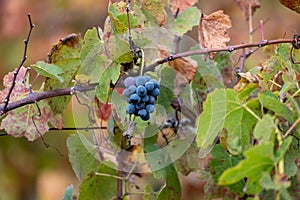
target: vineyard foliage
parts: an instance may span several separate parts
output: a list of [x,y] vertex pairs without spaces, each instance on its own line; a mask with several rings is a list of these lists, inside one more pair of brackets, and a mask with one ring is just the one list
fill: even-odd
[[[231,52],[235,50],[228,47],[226,51],[212,52],[208,54],[187,56],[173,59],[173,55],[198,49],[225,48],[230,38],[227,31],[231,26],[230,17],[221,10],[210,14],[204,14],[194,5],[197,1],[186,1],[170,4],[155,0],[145,0],[128,3],[122,1],[110,4],[103,30],[98,27],[91,28],[82,36],[78,34],[71,34],[54,45],[49,54],[48,61],[39,61],[29,66],[44,80],[42,84],[30,86],[30,75],[34,74],[25,67],[21,67],[16,79],[10,98],[11,102],[55,89],[70,88],[70,95],[52,97],[41,100],[33,104],[25,105],[3,114],[1,120],[1,129],[13,137],[24,137],[30,141],[39,139],[52,128],[64,129],[63,114],[69,104],[73,104],[74,116],[78,107],[87,108],[75,118],[86,121],[83,126],[87,129],[75,131],[67,140],[69,159],[74,171],[80,182],[79,194],[74,194],[73,185],[67,188],[64,198],[69,200],[74,195],[80,200],[89,199],[129,199],[137,194],[145,199],[181,199],[180,175],[186,176],[192,172],[197,173],[199,179],[204,181],[205,198],[244,199],[300,199],[299,175],[300,143],[300,89],[299,85],[300,71],[300,51],[293,47],[291,43],[283,43],[264,47],[269,58],[246,71],[236,71],[237,67],[231,59]],[[126,114],[126,99],[122,93],[124,89],[123,81],[127,76],[147,75],[160,82],[160,92],[155,105],[155,110],[146,122]],[[3,78],[4,89],[0,92],[0,100],[5,102],[15,74],[11,72]],[[186,34],[192,30],[198,31],[198,41],[188,38]],[[97,85],[93,90],[80,92],[76,88],[83,88],[93,84]],[[204,168],[200,167],[202,162],[209,162]],[[158,59],[164,59],[162,63],[154,64]],[[142,183],[137,179],[145,179]]]

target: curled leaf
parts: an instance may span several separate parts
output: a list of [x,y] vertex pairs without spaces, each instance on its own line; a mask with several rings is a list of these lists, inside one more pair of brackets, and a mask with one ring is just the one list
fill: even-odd
[[[230,38],[227,31],[231,26],[231,21],[228,15],[224,14],[222,9],[209,15],[202,15],[199,26],[199,36],[200,46],[204,48],[214,48],[225,47],[226,43],[230,41]],[[209,58],[214,58],[215,54],[217,53],[211,53]]]
[[252,17],[253,15],[256,10],[256,9],[260,7],[260,0],[254,0],[250,1],[246,0],[234,0],[236,4],[237,4],[244,14],[244,15],[246,18],[247,21],[249,18],[249,5],[251,8],[251,13]]
[[281,4],[282,4],[288,8],[295,11],[295,12],[300,13],[300,0],[279,0]]
[[[181,74],[185,79],[188,82],[192,81],[196,75],[197,63],[196,61],[188,57],[181,57],[183,58],[178,58],[174,60],[169,61],[168,64],[171,67],[177,72]],[[158,47],[159,53],[159,57],[161,58],[165,58],[170,56],[170,54],[166,48],[162,46],[160,46]]]

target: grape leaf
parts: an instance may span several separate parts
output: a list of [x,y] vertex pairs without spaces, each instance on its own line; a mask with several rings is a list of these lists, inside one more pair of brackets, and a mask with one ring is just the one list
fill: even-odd
[[234,77],[233,76],[233,64],[231,58],[231,54],[228,52],[218,52],[214,60],[216,63],[217,70],[218,68],[222,77],[218,78],[220,80],[221,78],[221,80],[225,86],[230,87],[232,86]]
[[281,116],[291,123],[293,123],[292,115],[292,111],[285,105],[282,103],[277,99],[272,96],[265,94],[259,94],[258,98],[261,103],[263,106],[264,107],[273,111],[278,115]]
[[249,4],[250,2],[251,12],[252,17],[253,15],[256,10],[256,9],[260,7],[260,0],[255,0],[251,1],[245,0],[234,0],[236,4],[237,4],[244,14],[244,15],[246,18],[247,21],[249,18]]
[[66,189],[62,200],[72,200],[73,199],[73,195],[74,189],[73,185],[71,185],[66,188]]
[[[16,100],[22,97],[23,97],[23,95],[29,92],[28,86],[27,88],[25,84],[26,83],[27,77],[25,77],[26,72],[26,68],[23,67],[23,65],[20,69],[15,81],[15,85],[10,96],[10,101]],[[9,72],[8,74],[4,76],[3,81],[3,85],[5,88],[1,91],[0,92],[0,101],[3,102],[8,94],[8,93],[13,82],[14,72]]]
[[42,61],[38,61],[36,64],[31,65],[32,68],[40,75],[54,79],[55,79],[63,83],[64,81],[63,77],[59,76],[59,74],[63,73],[62,69],[59,67],[53,64],[49,64]]
[[98,152],[96,148],[87,140],[85,136],[79,133],[78,134],[74,134],[70,136],[67,140],[67,144],[68,150],[69,160],[76,175],[81,182],[85,176],[89,173],[97,168],[99,164],[98,156]]
[[[53,121],[55,126],[58,128],[63,128],[63,121],[62,116],[58,114],[56,115],[53,113],[50,107],[47,103],[47,100],[42,100],[38,102],[39,110],[35,104],[32,104],[21,107],[9,112],[6,118],[3,119],[1,123],[1,129],[5,129],[8,134],[18,138],[23,136],[27,138],[28,141],[33,141],[41,137],[45,133],[49,130],[48,122]],[[34,95],[33,93],[28,95]]]
[[94,83],[99,81],[99,79],[104,71],[109,62],[105,56],[100,54],[102,54],[104,50],[104,42],[100,40],[99,36],[98,35],[97,29],[94,27],[93,29],[89,29],[85,34],[82,47],[80,54],[81,66],[78,72],[78,74],[84,74],[88,76],[89,76],[90,82]]
[[298,141],[295,139],[294,138],[291,145],[290,143],[290,147],[287,151],[284,156],[284,170],[285,174],[288,178],[296,175],[298,171],[298,163],[300,159],[299,148]]
[[218,184],[223,185],[229,185],[235,183],[244,178],[247,178],[247,182],[246,191],[247,194],[257,194],[261,191],[262,187],[259,181],[264,173],[270,173],[274,166],[274,155],[273,151],[274,145],[271,143],[262,143],[258,145],[253,147],[252,147],[244,153],[246,158],[238,163],[240,164],[228,169],[221,175],[219,179]]
[[[169,21],[167,25],[168,27],[169,25],[170,29],[180,36],[181,36],[187,32],[187,31],[192,30],[193,27],[198,25],[200,21],[201,13],[201,12],[198,8],[194,7],[192,7],[185,9],[183,12],[179,13],[179,14],[175,20],[173,19],[169,19]],[[188,21],[185,19],[189,19]]]
[[117,64],[111,64],[113,65],[109,65],[104,71],[99,79],[99,84],[96,88],[96,95],[100,102],[105,103],[107,102],[109,95],[110,87],[110,83],[115,84],[119,78],[120,74],[120,69],[121,65]]
[[300,4],[299,0],[279,0],[281,4],[282,4],[286,7],[290,9],[296,11],[294,12],[300,13]]
[[276,127],[271,116],[267,114],[268,115],[264,115],[262,119],[256,123],[253,134],[256,139],[260,142],[264,142],[270,141],[270,139],[275,130],[275,126]]
[[[203,15],[203,16],[200,21],[199,28],[199,39],[201,47],[206,48],[213,48],[226,47],[226,43],[229,42],[230,38],[227,31],[231,26],[231,21],[228,15],[224,14],[222,9],[208,15]],[[211,53],[209,58],[214,58],[216,54],[217,53]]]
[[172,4],[171,7],[173,15],[175,15],[178,11],[181,12],[197,3],[200,0],[175,0],[171,2],[173,3]]
[[117,176],[117,172],[114,166],[114,168],[110,167],[114,164],[110,162],[105,161],[107,162],[102,162],[97,170],[98,173],[101,173],[109,175],[107,176],[96,175],[93,171],[85,176],[80,186],[78,200],[85,200],[98,199],[109,200],[113,198],[117,193],[117,179],[113,177],[108,176],[110,175]]
[[164,25],[166,23],[167,19],[167,15],[164,7],[165,7],[164,3],[162,1],[152,0],[143,0],[141,6],[142,4],[142,11],[147,18],[150,19],[160,26]]
[[[213,158],[211,161],[209,165],[210,172],[215,182],[218,182],[218,180],[221,175],[225,170],[238,164],[241,159],[242,161],[242,156],[232,156],[228,153],[218,144],[219,145],[215,145],[212,151]],[[241,180],[229,186],[231,192],[237,193],[240,196],[244,195],[243,194],[243,189],[245,184],[243,180]]]
[[210,93],[204,103],[203,108],[204,109],[201,115],[199,116],[197,124],[197,144],[199,148],[206,149],[210,148],[215,142],[219,132],[224,128],[228,131],[227,146],[228,150],[233,154],[238,154],[245,150],[249,147],[250,143],[250,134],[253,127],[257,119],[253,115],[247,111],[246,107],[254,112],[253,110],[257,109],[259,107],[259,103],[256,101],[249,101],[244,106],[238,98],[236,93],[231,89],[215,89],[214,92]]
[[[44,89],[45,91],[60,88],[65,88],[73,85],[72,79],[73,80],[80,66],[79,56],[82,44],[82,39],[80,35],[76,34],[72,34],[62,39],[61,39],[59,43],[54,45],[49,55],[48,59],[50,64],[54,64],[59,67],[63,70],[63,73],[59,75],[64,79],[63,83],[55,79],[50,78],[46,78]],[[50,106],[54,113],[63,113],[63,112],[70,101],[71,96],[64,96],[58,97],[49,98],[48,102]]]

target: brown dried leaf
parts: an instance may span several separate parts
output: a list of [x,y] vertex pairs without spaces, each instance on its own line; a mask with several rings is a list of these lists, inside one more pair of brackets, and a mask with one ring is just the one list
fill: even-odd
[[256,9],[260,7],[260,0],[250,0],[252,1],[246,0],[234,0],[235,2],[240,8],[243,12],[245,17],[246,17],[246,20],[250,19],[249,18],[249,1],[250,3],[251,9],[251,13],[252,17],[253,15],[256,10]]
[[199,0],[176,0],[172,1],[172,13],[175,15],[177,12],[178,9],[180,13],[181,12],[186,9],[192,6],[197,3],[198,3]]
[[[196,74],[197,64],[198,63],[194,60],[188,57],[181,57],[183,58],[178,58],[174,60],[168,62],[169,66],[173,68],[176,72],[178,72],[182,75],[183,75],[187,82],[189,82],[193,80]],[[158,47],[159,53],[158,51],[160,59],[161,58],[165,58],[170,56],[170,54],[166,48],[162,46],[160,46]]]
[[[204,48],[213,48],[226,47],[226,42],[230,42],[230,38],[227,32],[227,31],[231,26],[231,21],[228,15],[224,14],[222,9],[209,15],[203,15],[200,21],[199,30],[199,36],[200,46]],[[215,54],[216,53],[211,53],[209,58],[214,58]]]
[[279,0],[281,3],[282,4],[288,8],[295,11],[295,12],[300,13],[300,0]]
[[[173,92],[174,92],[175,95],[179,95],[186,84],[192,81],[194,78],[196,74],[197,70],[197,66],[198,66],[196,61],[188,57],[181,57],[183,58],[178,58],[174,60],[169,61],[168,64],[171,67],[177,72],[176,75],[176,86]],[[169,56],[170,56],[170,54],[166,48],[162,46],[158,46],[159,53],[158,51],[160,59],[161,58],[165,58]]]

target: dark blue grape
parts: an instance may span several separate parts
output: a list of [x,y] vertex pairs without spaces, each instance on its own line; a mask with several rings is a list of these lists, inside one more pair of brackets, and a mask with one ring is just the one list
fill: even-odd
[[144,77],[147,83],[148,82],[151,80],[151,77],[147,75],[145,76]]
[[143,97],[142,96],[141,100],[144,104],[145,103],[149,101],[150,97],[147,95]]
[[135,85],[136,82],[134,77],[127,77],[124,81],[124,86],[127,88],[132,85]]
[[150,119],[150,114],[148,112],[146,116],[140,116],[142,120],[146,121]]
[[160,89],[160,85],[158,81],[154,79],[152,79],[148,82],[152,82],[154,84],[154,88],[156,88]]
[[132,94],[130,97],[130,101],[132,104],[136,104],[140,102],[141,101],[141,97],[137,94]]
[[146,107],[146,111],[150,113],[154,112],[155,108],[154,105],[150,104],[149,103]]
[[153,96],[149,96],[149,101],[146,103],[150,104],[154,104],[155,102],[155,98]]
[[140,76],[136,77],[136,81],[135,79],[136,83],[135,81],[136,85],[136,86],[140,86],[145,84],[146,82],[146,80],[144,76]]
[[126,108],[126,113],[130,114],[134,114],[136,112],[136,108],[135,105],[131,104],[128,104]]
[[145,87],[141,85],[142,86],[138,86],[136,90],[136,93],[141,97],[143,97],[147,95],[147,91]]
[[138,115],[141,117],[145,117],[149,114],[148,113],[146,109],[142,109],[138,111]]
[[151,93],[152,96],[156,97],[160,94],[160,90],[157,88],[156,88],[152,90]]
[[128,87],[127,90],[129,91],[130,95],[136,92],[136,86],[134,85],[132,85]]
[[141,102],[135,105],[135,106],[137,110],[141,110],[141,109],[145,108],[145,107],[144,103],[141,103]]
[[148,91],[152,91],[154,88],[154,83],[152,82],[148,82],[144,84],[146,85],[145,86]]
[[127,90],[129,89],[125,89],[123,92],[123,95],[127,97],[130,97],[131,93]]

